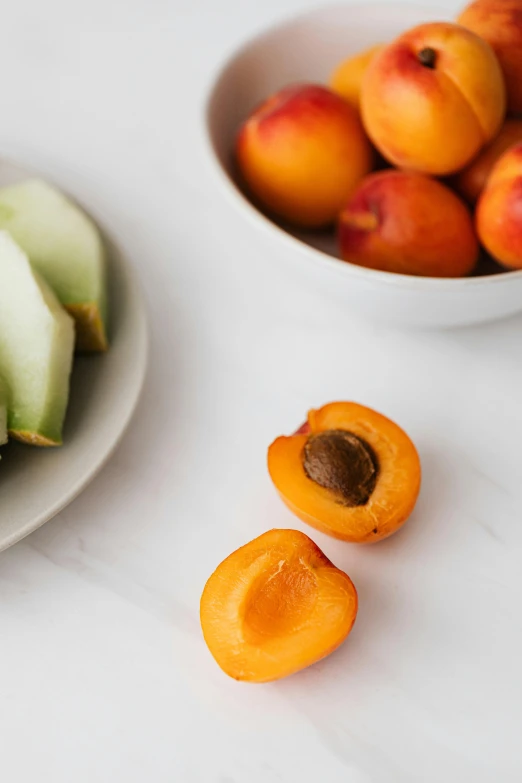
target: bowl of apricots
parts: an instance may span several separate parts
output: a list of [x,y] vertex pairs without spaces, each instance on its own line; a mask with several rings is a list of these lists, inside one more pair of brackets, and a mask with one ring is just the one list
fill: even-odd
[[227,60],[211,87],[206,104],[206,130],[210,155],[222,186],[251,227],[259,229],[259,239],[271,263],[288,264],[318,291],[369,317],[402,326],[447,327],[484,322],[512,315],[522,310],[522,0],[475,0],[451,19],[424,6],[370,3],[322,8],[278,25],[246,43]]

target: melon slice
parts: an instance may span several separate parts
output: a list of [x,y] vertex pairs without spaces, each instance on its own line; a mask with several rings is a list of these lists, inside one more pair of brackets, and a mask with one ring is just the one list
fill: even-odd
[[60,445],[62,441],[62,428],[68,400],[70,375],[74,346],[74,322],[61,306],[51,289],[33,269],[27,256],[7,232],[0,231],[0,373],[5,380],[8,388],[7,423],[9,434],[23,442],[45,446]]
[[91,219],[57,189],[40,179],[32,179],[0,189],[0,229],[7,230],[29,257],[33,266],[52,288],[61,303],[75,319],[77,336],[77,349],[84,351],[104,351],[107,347],[106,317],[107,313],[106,270],[105,248],[99,231]]

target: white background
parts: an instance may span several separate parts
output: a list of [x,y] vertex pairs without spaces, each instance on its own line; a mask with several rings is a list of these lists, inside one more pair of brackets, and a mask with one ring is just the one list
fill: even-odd
[[[78,197],[112,233],[138,271],[149,307],[152,336],[151,365],[144,395],[127,437],[101,475],[75,503],[31,537],[0,556],[0,776],[5,783],[290,783],[319,780],[328,783],[520,782],[522,713],[522,546],[520,462],[522,411],[521,318],[485,327],[442,333],[404,333],[362,322],[334,302],[324,300],[270,256],[264,241],[220,196],[204,156],[200,123],[203,92],[218,64],[231,48],[262,26],[304,7],[299,0],[90,0],[86,2],[19,0],[2,6],[0,30],[0,150],[38,168]],[[424,469],[423,492],[412,520],[399,535],[375,547],[361,549],[310,533],[333,561],[350,573],[359,590],[361,614],[345,647],[318,665],[286,681],[264,686],[238,685],[220,672],[202,642],[198,616],[199,596],[207,576],[229,552],[272,526],[304,528],[277,499],[265,469],[266,447],[276,435],[292,431],[310,408],[334,399],[354,399],[388,413],[407,429],[419,447]]]

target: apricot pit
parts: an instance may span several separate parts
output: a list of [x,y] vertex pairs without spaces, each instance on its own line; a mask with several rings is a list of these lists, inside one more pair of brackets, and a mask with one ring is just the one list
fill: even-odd
[[352,433],[341,430],[329,430],[310,436],[303,450],[303,466],[308,477],[321,486],[330,490],[339,497],[339,502],[348,507],[366,505],[375,487],[378,471],[378,463],[374,451],[363,439]]

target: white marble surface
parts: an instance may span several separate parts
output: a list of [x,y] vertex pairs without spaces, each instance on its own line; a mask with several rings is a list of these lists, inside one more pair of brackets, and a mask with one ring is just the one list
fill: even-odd
[[[79,196],[110,228],[139,270],[150,309],[153,341],[149,380],[131,430],[104,472],[73,505],[31,537],[0,556],[0,736],[2,781],[9,783],[272,783],[319,780],[334,783],[520,782],[522,778],[522,530],[520,466],[522,318],[487,327],[444,333],[402,333],[362,323],[333,303],[323,301],[266,253],[262,237],[243,230],[231,205],[222,202],[204,161],[198,125],[202,90],[219,59],[247,34],[301,6],[300,0],[220,0],[92,0],[88,3],[22,0],[2,7],[0,149],[42,169]],[[407,428],[420,449],[425,473],[421,498],[411,522],[396,538],[363,550],[311,533],[330,557],[352,575],[360,594],[360,616],[348,643],[328,660],[286,681],[265,686],[238,685],[221,674],[201,640],[198,617],[199,596],[207,575],[228,552],[272,526],[301,526],[279,502],[266,475],[265,450],[272,437],[297,425],[309,407],[337,398],[357,399],[390,415]]]

